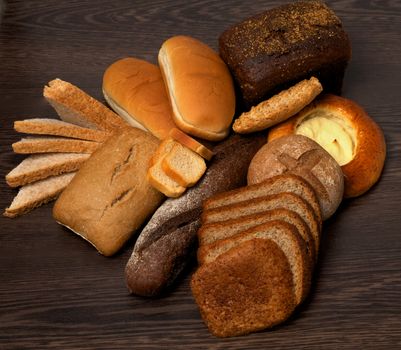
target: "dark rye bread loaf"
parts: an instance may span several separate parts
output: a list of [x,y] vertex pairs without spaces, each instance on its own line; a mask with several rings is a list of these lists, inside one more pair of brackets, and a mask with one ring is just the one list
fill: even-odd
[[280,193],[278,194],[270,195],[240,202],[220,207],[214,209],[206,210],[202,213],[202,224],[214,223],[226,220],[242,217],[253,214],[262,213],[268,210],[283,208],[296,212],[305,222],[308,226],[314,238],[316,251],[319,251],[320,237],[320,223],[317,219],[311,206],[298,195],[291,193]]
[[344,72],[351,55],[351,45],[348,37],[343,28],[340,20],[331,9],[322,2],[313,0],[296,2],[271,9],[248,19],[227,29],[219,38],[220,55],[230,68],[241,91],[246,105],[254,105],[269,96],[293,85],[301,80],[315,76],[322,83],[324,90],[339,94],[341,89]]
[[220,240],[211,244],[209,249],[202,255],[198,255],[199,265],[210,264],[222,254],[244,242],[255,238],[262,239],[268,239],[274,241],[284,253],[289,262],[292,273],[296,302],[298,306],[308,294],[311,282],[311,261],[307,255],[305,242],[302,239],[294,226],[283,221],[279,220],[274,220],[264,224],[256,226],[226,239]]
[[250,137],[234,135],[216,146],[214,150],[215,155],[210,163],[206,172],[197,185],[187,190],[185,194],[178,198],[167,199],[153,215],[138,237],[132,254],[126,266],[125,273],[128,288],[132,293],[144,296],[153,296],[159,294],[166,288],[171,285],[191,260],[191,256],[195,251],[196,233],[201,223],[200,218],[202,203],[205,199],[219,192],[230,190],[242,186],[246,183],[247,169],[252,158],[259,148],[263,145],[265,136],[261,134],[254,134]]
[[259,214],[248,215],[235,219],[227,220],[215,223],[203,225],[198,232],[198,239],[199,243],[198,256],[202,256],[210,247],[215,242],[233,236],[238,233],[273,220],[281,220],[295,226],[295,228],[306,244],[307,253],[312,262],[316,262],[317,256],[314,239],[306,223],[299,215],[292,211],[283,208],[270,210]]
[[219,337],[237,336],[271,327],[285,321],[291,314],[295,307],[295,297],[291,270],[287,259],[284,253],[274,241],[267,239],[251,239],[231,249],[217,258],[214,262],[201,266],[193,275],[191,281],[191,290],[205,322],[211,333]]
[[257,184],[250,185],[230,191],[218,194],[205,201],[203,206],[204,210],[212,209],[222,206],[236,203],[240,201],[248,200],[259,197],[285,192],[289,192],[297,194],[310,204],[314,211],[318,221],[322,220],[319,202],[314,190],[310,184],[301,177],[296,175],[287,173],[271,177],[264,181]]

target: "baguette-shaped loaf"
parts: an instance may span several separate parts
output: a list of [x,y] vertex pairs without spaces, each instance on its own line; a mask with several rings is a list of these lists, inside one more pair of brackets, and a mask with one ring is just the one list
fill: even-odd
[[216,193],[239,187],[245,184],[245,179],[250,160],[263,143],[263,135],[256,134],[251,137],[234,135],[216,146],[213,150],[215,154],[206,172],[197,185],[189,189],[179,198],[166,200],[158,209],[138,237],[132,254],[126,266],[125,274],[128,288],[132,293],[145,296],[151,296],[159,294],[166,288],[171,285],[191,260],[191,255],[195,253],[196,233],[200,225],[200,215],[203,200]]
[[159,143],[155,137],[148,133],[135,128],[128,128],[122,132],[114,134],[92,156],[81,168],[74,179],[58,199],[53,210],[53,215],[57,222],[68,227],[95,246],[102,255],[110,256],[117,252],[128,239],[153,212],[161,202],[163,198],[162,194],[153,188],[146,180],[146,174],[149,162]]

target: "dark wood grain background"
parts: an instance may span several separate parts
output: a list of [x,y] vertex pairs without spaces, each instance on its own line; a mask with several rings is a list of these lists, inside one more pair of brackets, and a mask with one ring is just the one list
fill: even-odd
[[[181,349],[401,349],[401,22],[401,1],[336,0],[327,2],[341,18],[352,40],[353,57],[346,74],[343,95],[360,103],[384,130],[388,148],[386,165],[380,182],[364,196],[344,202],[335,216],[325,223],[321,253],[310,297],[289,321],[275,329],[243,337],[222,340],[212,337],[203,324],[189,289],[189,273],[170,294],[156,299],[146,299],[128,295],[122,272],[132,250],[132,239],[115,258],[104,258],[80,238],[55,223],[51,216],[51,203],[17,219],[0,218],[0,349],[102,349]],[[232,23],[287,1],[198,0],[194,1],[177,0],[169,1],[14,0],[9,1],[0,27],[0,209],[8,206],[16,192],[5,185],[4,176],[23,158],[12,153],[10,145],[21,137],[13,131],[13,121],[33,117],[57,117],[42,97],[43,85],[57,77],[72,82],[102,101],[101,80],[105,68],[120,57],[133,56],[155,62],[160,44],[169,37],[178,34],[194,35],[216,49],[218,35]]]

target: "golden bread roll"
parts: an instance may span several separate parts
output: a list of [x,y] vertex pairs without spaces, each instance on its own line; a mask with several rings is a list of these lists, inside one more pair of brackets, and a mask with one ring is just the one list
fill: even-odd
[[133,58],[125,58],[115,62],[106,69],[103,78],[103,93],[106,100],[113,110],[126,120],[131,125],[151,133],[159,139],[165,139],[172,128],[176,127],[172,117],[172,110],[165,89],[164,83],[159,68],[155,65],[139,59]]
[[356,103],[348,99],[333,95],[326,95],[309,105],[296,115],[285,122],[276,126],[270,130],[268,138],[269,142],[282,136],[293,134],[299,134],[309,137],[318,143],[335,158],[342,168],[345,180],[344,197],[356,197],[368,191],[379,178],[383,168],[386,155],[386,146],[383,132],[371,117]]
[[180,129],[194,136],[213,141],[220,140],[227,136],[235,111],[235,95],[232,78],[228,69],[217,53],[205,44],[193,38],[184,36],[175,36],[164,42],[159,52],[158,59],[173,110],[174,121]]

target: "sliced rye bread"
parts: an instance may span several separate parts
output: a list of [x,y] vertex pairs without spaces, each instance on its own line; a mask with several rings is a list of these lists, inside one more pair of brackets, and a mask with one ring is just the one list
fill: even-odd
[[42,118],[33,118],[14,122],[14,129],[19,132],[30,134],[49,135],[67,137],[91,141],[103,142],[110,136],[109,132],[82,127],[56,119]]
[[33,182],[64,173],[71,172],[78,170],[83,163],[90,157],[90,154],[80,153],[46,153],[42,154],[37,154],[31,155],[26,158],[16,167],[6,175],[6,182],[11,187],[16,187],[25,185]]
[[211,333],[219,337],[237,336],[271,327],[283,322],[290,316],[295,308],[295,298],[292,275],[288,260],[280,247],[270,239],[250,239],[227,251],[211,263],[200,266],[191,278],[191,290],[203,318]]
[[49,85],[44,87],[43,95],[56,111],[62,120],[84,127],[112,132],[122,127],[128,127],[128,123],[115,113],[100,102],[72,84],[59,79],[54,79],[47,84]]
[[73,139],[59,137],[28,137],[24,138],[17,142],[12,144],[12,147],[15,153],[23,154],[42,153],[62,152],[64,153],[68,152],[73,153],[86,153],[91,154],[102,144],[97,142]]
[[13,200],[10,206],[5,209],[4,216],[12,218],[26,213],[33,209],[54,199],[59,195],[70,182],[76,173],[77,172],[71,172],[47,178],[21,187],[17,195]]
[[161,164],[164,173],[167,175],[180,185],[186,187],[192,187],[198,182],[206,170],[206,163],[202,157],[190,149],[177,142],[162,159]]
[[215,209],[204,210],[202,214],[202,223],[203,225],[237,218],[253,214],[262,213],[268,210],[283,208],[293,211],[301,216],[301,217],[309,227],[310,231],[314,238],[316,252],[319,252],[320,238],[320,232],[321,222],[318,221],[310,204],[296,194],[285,192],[283,193],[275,194],[236,203],[215,208]]
[[211,209],[239,202],[269,195],[285,192],[290,192],[298,195],[308,202],[313,209],[319,223],[323,222],[322,221],[321,211],[318,199],[314,190],[309,183],[299,176],[287,173],[272,177],[258,184],[250,185],[237,189],[215,195],[204,202],[204,210]]
[[311,261],[315,263],[317,259],[316,247],[313,236],[304,220],[296,213],[287,209],[280,208],[266,211],[259,214],[253,214],[241,217],[235,219],[231,219],[215,223],[207,224],[202,226],[197,232],[199,244],[198,255],[204,255],[203,251],[208,249],[215,242],[232,236],[242,231],[248,230],[248,229],[273,220],[281,220],[295,226],[299,234],[305,242],[308,255],[310,257]]
[[294,226],[283,221],[279,220],[274,220],[263,224],[259,225],[225,239],[217,241],[211,244],[208,250],[204,251],[202,255],[198,254],[198,261],[200,265],[209,264],[213,262],[217,257],[244,242],[255,238],[272,240],[279,246],[286,256],[289,262],[292,273],[296,302],[297,306],[304,300],[308,293],[310,288],[312,271],[311,266],[311,261],[307,254],[306,245]]

